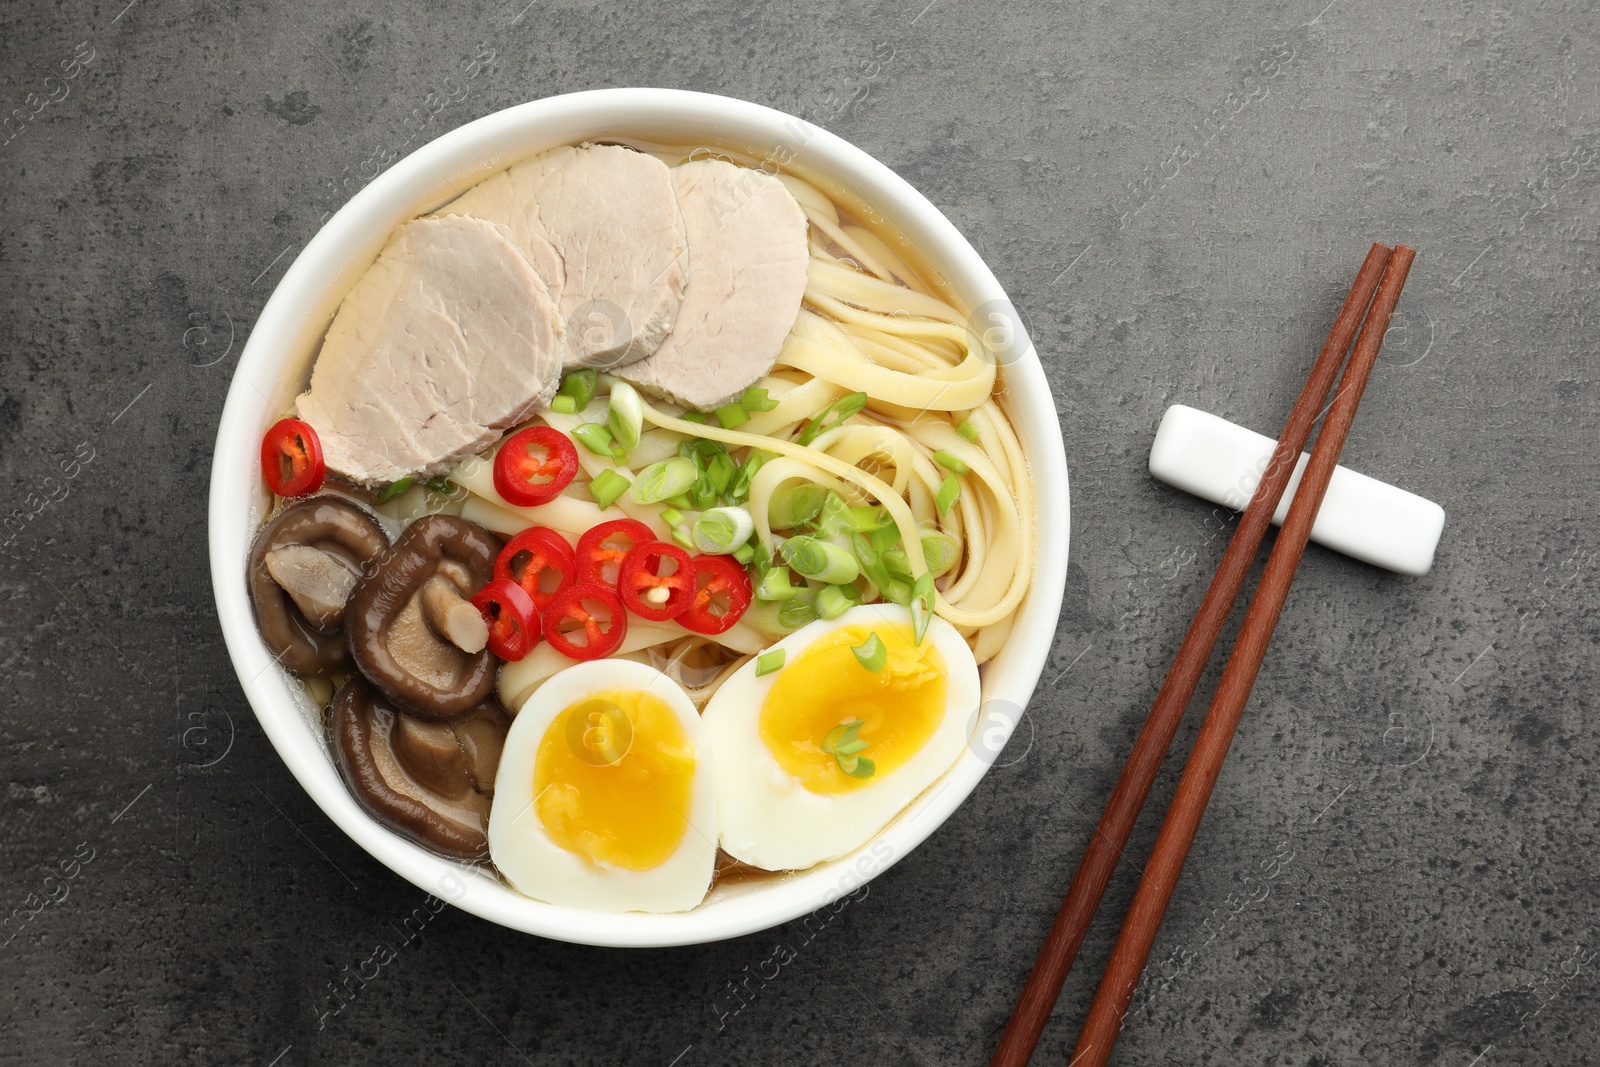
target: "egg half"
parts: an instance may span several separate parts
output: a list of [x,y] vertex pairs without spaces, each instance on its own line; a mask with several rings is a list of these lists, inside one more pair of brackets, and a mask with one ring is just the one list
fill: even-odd
[[715,863],[715,804],[711,755],[699,715],[682,689],[657,669],[631,661],[603,660],[571,666],[548,679],[525,702],[508,733],[498,770],[488,832],[491,859],[519,892],[554,904],[591,910],[663,912],[687,911],[701,903],[708,891]]
[[[933,618],[920,645],[915,643],[910,610],[892,603],[853,607],[834,620],[813,622],[773,645],[767,655],[783,650],[783,666],[758,677],[762,656],[748,662],[722,685],[707,707],[702,721],[711,742],[722,848],[738,860],[767,870],[799,870],[849,853],[866,843],[956,762],[966,744],[980,692],[976,661],[961,635],[943,619]],[[881,668],[874,670],[870,639],[875,634],[884,654]]]

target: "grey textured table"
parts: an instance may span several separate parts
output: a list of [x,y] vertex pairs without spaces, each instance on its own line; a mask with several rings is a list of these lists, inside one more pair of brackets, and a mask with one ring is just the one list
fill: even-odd
[[[1156,419],[1178,401],[1275,433],[1369,240],[1406,240],[1421,254],[1345,455],[1347,464],[1440,501],[1450,514],[1435,572],[1409,580],[1311,549],[1116,1054],[1119,1064],[1576,1064],[1600,1061],[1595,773],[1600,534],[1596,534],[1596,283],[1600,20],[1586,3],[1299,1],[1271,4],[876,4],[861,9],[573,3],[287,7],[257,2],[9,2],[0,13],[5,119],[0,148],[0,489],[7,522],[0,571],[4,778],[0,1062],[19,1063],[967,1064],[985,1062],[1097,814],[1224,541],[1225,517],[1151,480],[1143,467]],[[1056,395],[1074,486],[1072,569],[1050,667],[1015,744],[950,823],[830,921],[691,949],[626,953],[517,937],[454,909],[421,913],[422,895],[352,846],[292,781],[243,702],[216,628],[205,559],[205,500],[212,434],[242,340],[290,258],[386,158],[465,121],[532,97],[620,83],[722,91],[804,114],[871,151],[923,189],[981,249],[1030,321]],[[1040,1062],[1064,1063],[1116,926],[1101,917],[1044,1039]],[[1149,812],[1107,898],[1124,906],[1157,821]],[[370,981],[349,981],[381,944],[393,953]]]

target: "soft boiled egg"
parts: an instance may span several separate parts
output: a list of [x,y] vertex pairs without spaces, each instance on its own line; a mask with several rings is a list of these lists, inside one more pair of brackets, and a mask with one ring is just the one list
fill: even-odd
[[572,666],[547,679],[524,704],[509,730],[498,770],[488,832],[491,857],[501,873],[520,893],[555,904],[593,910],[663,912],[686,911],[700,904],[708,891],[715,863],[715,813],[711,759],[701,720],[682,688],[658,670],[632,661],[602,660]]
[[920,646],[915,642],[911,611],[893,603],[855,606],[833,620],[809,623],[742,667],[719,688],[702,717],[711,743],[723,849],[741,862],[769,870],[798,870],[848,854],[867,842],[956,762],[966,743],[980,692],[975,659],[962,637],[944,619],[932,618]]

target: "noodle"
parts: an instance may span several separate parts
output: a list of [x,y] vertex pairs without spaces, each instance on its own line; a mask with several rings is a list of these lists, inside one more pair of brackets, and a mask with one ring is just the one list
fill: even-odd
[[[928,572],[922,537],[937,532],[955,549],[934,587],[935,612],[965,634],[980,664],[1003,646],[1029,584],[1035,550],[1034,493],[1029,467],[997,390],[997,362],[957,308],[930,292],[906,259],[879,233],[845,216],[828,196],[799,178],[779,174],[810,222],[812,258],[802,308],[771,372],[759,383],[772,404],[733,428],[687,419],[675,405],[646,401],[642,440],[620,460],[579,448],[581,476],[555,500],[535,508],[512,508],[497,496],[488,457],[466,460],[451,477],[471,493],[462,514],[506,535],[540,522],[574,538],[599,522],[626,514],[666,537],[665,504],[638,504],[625,492],[604,511],[593,501],[588,482],[609,470],[633,480],[644,467],[679,454],[680,446],[697,439],[722,445],[736,463],[765,460],[747,484],[757,551],[773,559],[781,541],[771,522],[775,493],[795,484],[812,484],[839,495],[850,506],[876,505],[888,514],[913,579]],[[756,626],[753,613],[721,635],[693,635],[675,623],[634,622],[617,654],[650,663],[678,680],[700,705],[746,660],[777,638]],[[568,661],[543,644],[521,661],[502,667],[499,693],[512,708]],[[538,418],[569,435],[593,415],[546,411]],[[866,394],[841,422],[828,418],[835,405],[851,394]],[[941,514],[939,500],[954,470],[960,494]],[[828,422],[805,446],[794,439],[798,429]],[[598,391],[606,393],[617,381],[602,373]],[[882,593],[868,582],[867,596]]]

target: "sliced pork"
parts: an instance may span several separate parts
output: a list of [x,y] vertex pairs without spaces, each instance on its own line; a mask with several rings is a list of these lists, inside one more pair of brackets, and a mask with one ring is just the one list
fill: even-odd
[[318,432],[328,469],[360,485],[377,486],[404,478],[442,473],[456,460],[490,445],[502,432],[548,402],[558,385],[565,340],[562,318],[541,277],[505,231],[488,221],[457,216],[417,219],[401,227],[343,301],[325,337],[308,389],[297,401],[299,415]]
[[674,327],[687,278],[684,229],[669,169],[655,157],[617,146],[561,147],[521,162],[473,187],[438,213],[478,217],[504,225],[547,283],[567,327],[566,366],[608,368],[629,364],[653,353]]
[[776,177],[715,159],[683,163],[672,172],[689,246],[690,278],[674,330],[652,356],[614,372],[649,392],[705,412],[731,402],[769,372],[797,316],[806,284],[809,255],[805,217],[793,197]]

